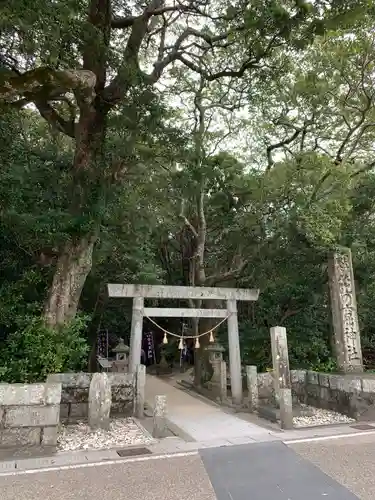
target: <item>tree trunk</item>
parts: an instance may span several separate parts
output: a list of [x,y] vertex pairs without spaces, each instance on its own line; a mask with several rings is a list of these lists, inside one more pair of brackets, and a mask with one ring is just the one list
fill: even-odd
[[[87,21],[93,35],[88,38],[81,48],[81,61],[83,65],[83,72],[90,81],[74,87],[74,95],[79,111],[79,120],[71,125],[73,129],[69,135],[75,139],[75,151],[72,169],[72,186],[70,211],[73,218],[92,213],[91,209],[98,201],[95,197],[105,195],[105,190],[112,179],[106,177],[104,165],[104,150],[106,130],[107,113],[116,102],[103,98],[107,78],[108,52],[110,41],[112,13],[110,0],[89,0],[88,5],[88,14]],[[90,231],[65,244],[58,258],[55,272],[44,311],[44,319],[46,324],[52,327],[65,323],[75,317],[84,284],[92,266],[92,255],[97,236]],[[125,94],[128,87],[119,85],[116,79],[117,101]],[[147,31],[148,17],[145,17],[142,26],[143,38]],[[136,60],[142,38],[131,54]],[[94,219],[95,228],[100,225],[100,221]],[[137,29],[141,26],[137,24]]]
[[67,243],[58,258],[56,267],[48,298],[45,307],[44,314],[44,318],[47,325],[53,327],[63,324],[73,318],[76,314],[82,290],[88,275],[92,267],[92,255],[96,237],[85,237],[75,243],[71,242]]
[[[107,107],[102,105],[99,98],[92,95],[84,99],[81,95],[80,108],[80,117],[78,122],[75,126],[75,137],[76,141],[74,158],[72,170],[74,182],[71,197],[71,211],[72,217],[76,217],[87,211],[90,206],[96,202],[92,195],[91,184],[104,187],[107,180],[101,176],[101,163],[106,127]],[[82,234],[77,240],[66,243],[58,258],[55,272],[44,312],[45,323],[52,327],[62,324],[74,318],[77,311],[81,293],[87,277],[92,267],[92,255],[97,236],[92,234]],[[98,225],[97,219],[94,224]]]

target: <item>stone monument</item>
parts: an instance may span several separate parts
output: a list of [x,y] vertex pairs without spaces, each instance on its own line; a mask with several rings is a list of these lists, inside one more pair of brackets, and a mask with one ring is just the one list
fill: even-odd
[[363,365],[359,324],[358,319],[352,258],[350,249],[342,249],[339,254],[337,251],[330,259],[328,267],[330,291],[332,315],[334,334],[334,342],[338,366],[341,371],[346,372],[363,372]]
[[110,413],[112,401],[111,388],[111,384],[106,373],[95,373],[92,378],[89,390],[89,395],[88,416],[89,424],[92,429],[98,429],[109,430],[110,424]]
[[283,429],[293,429],[293,414],[292,399],[291,382],[289,364],[288,349],[286,328],[277,326],[270,329],[271,339],[271,344],[273,364],[273,369],[275,400],[276,405],[280,408],[280,424]]

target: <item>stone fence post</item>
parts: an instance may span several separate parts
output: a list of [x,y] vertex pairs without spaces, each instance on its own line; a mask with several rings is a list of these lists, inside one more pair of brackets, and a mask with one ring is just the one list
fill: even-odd
[[286,328],[282,327],[273,327],[271,330],[271,343],[273,363],[275,396],[279,403],[280,409],[280,422],[283,429],[293,429],[293,419],[292,398],[288,351]]
[[220,398],[222,403],[223,403],[228,400],[227,399],[227,368],[226,361],[222,360],[220,366]]
[[166,420],[167,408],[167,399],[166,395],[157,395],[155,397],[153,417],[153,434],[152,432],[153,437],[158,439],[164,437],[166,432],[167,424]]
[[248,365],[246,368],[246,375],[248,394],[248,403],[250,411],[253,412],[257,410],[258,406],[258,389],[257,370],[257,366],[252,365]]
[[144,418],[145,395],[146,373],[146,369],[145,365],[139,364],[137,367],[135,385],[135,416],[140,419]]

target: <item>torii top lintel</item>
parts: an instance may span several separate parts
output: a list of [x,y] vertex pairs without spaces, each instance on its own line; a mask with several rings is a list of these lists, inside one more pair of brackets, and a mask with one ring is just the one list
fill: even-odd
[[200,299],[254,301],[258,300],[259,294],[259,289],[253,289],[226,288],[206,287],[173,286],[165,285],[149,285],[127,284],[107,284],[109,297],[120,298],[131,298],[136,297],[166,299]]

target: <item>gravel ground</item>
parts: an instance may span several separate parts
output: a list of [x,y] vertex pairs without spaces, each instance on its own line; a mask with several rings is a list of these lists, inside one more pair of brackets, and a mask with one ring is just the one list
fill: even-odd
[[75,425],[61,426],[58,441],[58,450],[63,451],[90,450],[106,449],[125,446],[148,445],[152,443],[152,439],[147,433],[142,431],[141,427],[131,418],[124,418],[111,421],[110,427],[110,431],[98,430],[92,431],[87,423],[81,422]]
[[293,418],[294,426],[297,427],[302,427],[323,425],[345,423],[351,423],[355,422],[355,420],[347,416],[333,411],[321,409],[301,404],[301,407],[308,412],[312,414],[308,416],[299,416]]

